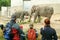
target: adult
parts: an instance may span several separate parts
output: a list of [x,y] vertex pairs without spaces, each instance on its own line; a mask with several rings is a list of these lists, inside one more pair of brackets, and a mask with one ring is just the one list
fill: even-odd
[[42,36],[42,40],[57,40],[57,35],[55,29],[53,29],[50,25],[50,20],[48,18],[44,20],[45,26],[44,24],[44,28],[41,28],[40,33]]
[[[18,39],[13,39],[15,38],[18,36],[19,36],[19,39],[20,40],[22,39],[20,37],[23,33],[22,29],[21,31],[19,24],[18,26],[18,22],[17,24],[16,21],[17,17],[14,15],[12,15],[11,18],[10,22],[9,22],[6,24],[6,28],[4,34],[4,38],[7,40],[18,40]],[[13,34],[12,36],[11,32],[14,33],[10,30],[12,30],[13,27],[15,31],[15,28],[17,30],[19,35],[16,36],[16,37],[13,37]]]

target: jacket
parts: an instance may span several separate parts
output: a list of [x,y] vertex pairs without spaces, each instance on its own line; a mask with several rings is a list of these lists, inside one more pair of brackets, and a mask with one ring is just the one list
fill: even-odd
[[42,36],[42,40],[53,40],[51,39],[56,40],[57,40],[57,35],[55,30],[48,25],[46,27],[42,28],[41,29],[40,33]]

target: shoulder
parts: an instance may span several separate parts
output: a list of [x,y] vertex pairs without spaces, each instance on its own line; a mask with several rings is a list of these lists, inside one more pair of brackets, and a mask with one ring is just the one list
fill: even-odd
[[18,26],[19,28],[19,24],[16,23],[12,26]]
[[53,31],[55,31],[55,29],[53,28],[49,28]]
[[6,22],[6,27],[10,26],[10,25],[9,21],[7,24]]
[[8,23],[10,22],[6,23],[6,25],[10,24]]
[[12,27],[17,28],[19,28],[19,26],[16,22]]
[[40,31],[44,30],[44,28],[43,26],[40,30],[42,30]]
[[54,33],[56,33],[56,30],[53,28],[51,28],[51,31]]
[[33,30],[38,31],[36,29]]

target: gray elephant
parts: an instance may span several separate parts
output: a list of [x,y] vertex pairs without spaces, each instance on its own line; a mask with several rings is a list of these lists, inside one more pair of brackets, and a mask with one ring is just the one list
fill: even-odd
[[12,15],[16,15],[17,18],[21,19],[20,22],[23,21],[24,21],[24,16],[28,16],[29,15],[28,11],[22,11],[20,12],[16,12]]
[[34,23],[37,17],[38,17],[38,22],[40,22],[40,16],[48,17],[50,19],[54,11],[53,7],[45,6],[42,7],[38,6],[32,6],[31,11],[30,20],[33,13],[35,13],[34,18]]

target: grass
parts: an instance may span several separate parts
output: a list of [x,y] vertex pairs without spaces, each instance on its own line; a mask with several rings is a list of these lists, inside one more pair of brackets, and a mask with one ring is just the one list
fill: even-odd
[[21,22],[18,24],[29,24],[31,22]]
[[4,37],[0,37],[0,40],[5,40]]

